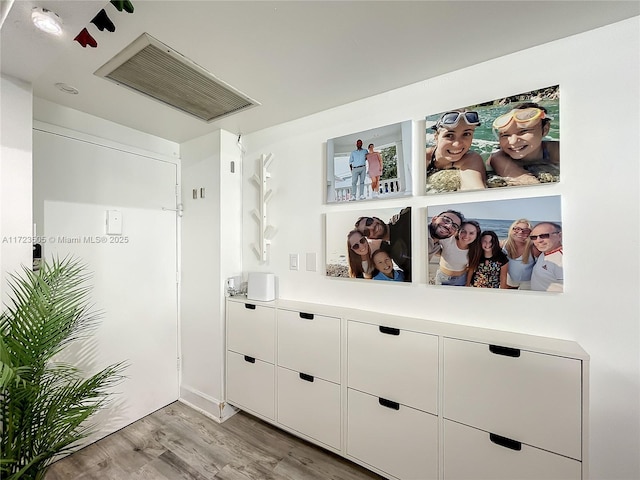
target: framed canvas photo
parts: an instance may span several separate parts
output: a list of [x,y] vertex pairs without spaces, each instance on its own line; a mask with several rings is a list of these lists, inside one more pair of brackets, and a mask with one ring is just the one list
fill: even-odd
[[411,207],[398,208],[366,209],[361,210],[326,213],[326,275],[330,277],[339,277],[370,281],[412,282]]
[[354,201],[390,199],[412,194],[412,121],[407,121],[335,138],[327,140],[327,181],[326,202],[331,203]]
[[426,116],[426,193],[431,194],[501,187],[538,185],[542,183],[558,182],[560,178],[559,86],[556,85],[461,108],[457,108]]
[[431,206],[427,208],[428,265],[429,284],[447,286],[512,289],[557,292],[562,292],[564,287],[561,207],[560,196],[541,197]]

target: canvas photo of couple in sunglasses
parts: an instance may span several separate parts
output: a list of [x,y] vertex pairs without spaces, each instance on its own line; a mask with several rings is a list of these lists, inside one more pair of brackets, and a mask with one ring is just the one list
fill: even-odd
[[366,280],[400,282],[412,282],[412,243],[411,206],[401,208],[387,208],[358,211],[335,212],[327,215],[326,220],[327,239],[326,244],[326,275],[330,277],[339,277]]
[[559,85],[549,87],[510,96],[467,107],[454,109],[426,116],[426,194],[514,186],[526,186],[557,182],[560,178]]

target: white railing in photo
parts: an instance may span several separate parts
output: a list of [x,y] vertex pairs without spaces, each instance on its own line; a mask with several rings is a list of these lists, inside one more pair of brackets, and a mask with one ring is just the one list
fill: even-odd
[[[377,198],[383,198],[386,196],[391,196],[399,193],[400,183],[398,178],[392,178],[390,179],[380,180],[379,185],[379,189]],[[335,188],[335,202],[349,201],[352,197],[351,190],[351,185],[345,186]],[[366,199],[375,198],[371,186],[371,180],[367,177],[364,185],[365,189],[364,195]]]
[[398,193],[400,189],[400,184],[398,178],[391,178],[393,179],[380,180],[379,195],[382,195]]

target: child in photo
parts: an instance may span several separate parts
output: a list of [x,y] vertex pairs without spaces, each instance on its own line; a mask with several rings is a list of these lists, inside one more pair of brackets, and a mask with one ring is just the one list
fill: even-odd
[[379,273],[372,278],[375,280],[395,281],[404,282],[404,273],[400,270],[394,269],[392,260],[389,254],[383,249],[378,249],[373,253],[372,257],[375,267]]
[[507,283],[508,259],[501,247],[496,233],[492,231],[483,231],[480,236],[480,243],[482,250],[482,255],[470,261],[467,277],[467,286],[486,288],[508,288]]
[[491,154],[487,161],[487,165],[493,169],[496,174],[506,179],[508,185],[524,185],[558,181],[560,159],[559,152],[559,141],[544,140],[550,129],[551,119],[547,114],[547,110],[536,103],[527,102],[519,105],[514,109],[496,118],[493,123],[493,129],[499,141],[500,150]]
[[467,285],[467,275],[469,270],[469,266],[473,261],[473,259],[479,258],[482,254],[480,243],[481,228],[478,222],[473,220],[465,220],[461,224],[455,235],[438,241],[441,247],[441,253],[438,270],[437,269],[434,281],[436,285],[463,286]]

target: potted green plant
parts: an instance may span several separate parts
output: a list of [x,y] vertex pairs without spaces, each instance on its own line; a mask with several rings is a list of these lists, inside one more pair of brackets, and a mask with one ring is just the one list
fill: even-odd
[[92,415],[105,406],[113,386],[121,380],[125,362],[117,363],[87,377],[76,367],[59,360],[59,353],[73,342],[88,338],[101,319],[101,313],[94,311],[89,298],[91,288],[86,266],[76,259],[66,258],[45,262],[37,273],[25,268],[21,275],[12,275],[9,280],[10,296],[0,316],[0,477],[7,480],[28,479],[43,479],[49,465],[59,456],[70,452],[93,431],[95,426],[88,421]]

